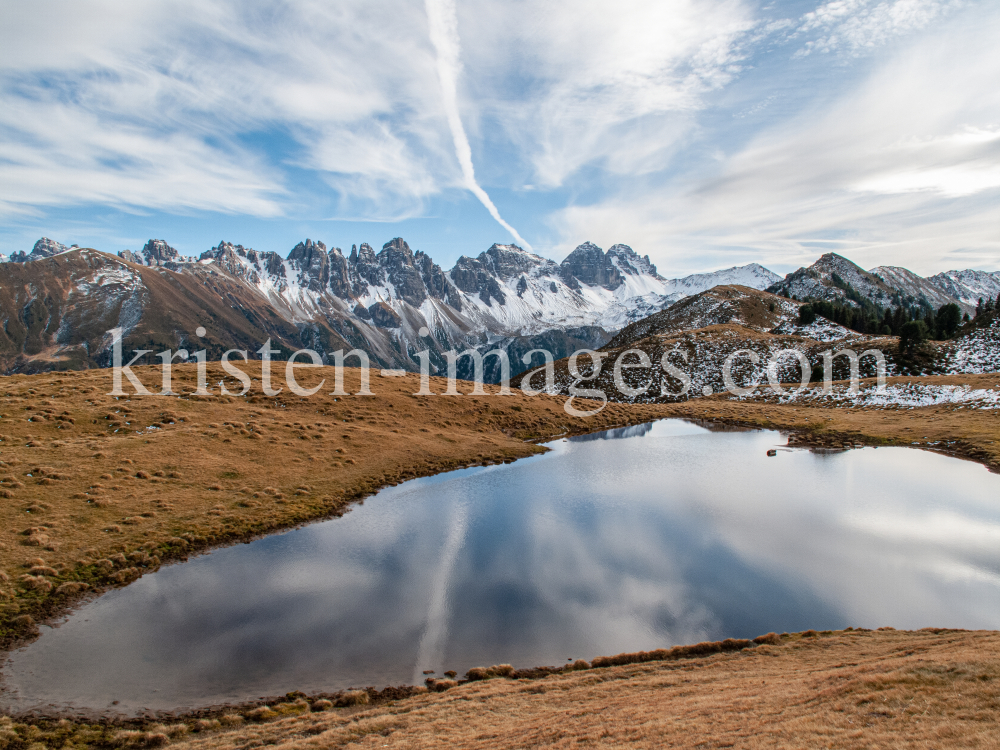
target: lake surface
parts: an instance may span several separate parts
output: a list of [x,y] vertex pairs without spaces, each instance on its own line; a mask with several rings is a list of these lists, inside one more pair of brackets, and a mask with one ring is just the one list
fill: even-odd
[[572,659],[761,633],[860,626],[1000,628],[1000,478],[976,464],[907,448],[869,448],[825,455],[802,450],[766,451],[785,442],[777,432],[715,431],[677,420],[555,442],[550,453],[504,465],[456,471],[386,489],[343,517],[213,552],[158,571],[84,605],[56,628],[43,627],[40,639],[10,656],[3,670],[6,708],[55,706],[95,710],[177,709],[301,690],[314,693],[354,686],[421,683],[424,669],[465,671],[473,666],[509,663],[522,667],[560,664]]

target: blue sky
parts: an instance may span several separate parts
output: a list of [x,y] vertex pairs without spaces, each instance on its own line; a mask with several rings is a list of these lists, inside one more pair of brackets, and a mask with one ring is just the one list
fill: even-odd
[[756,261],[785,273],[832,249],[865,266],[902,265],[924,274],[955,268],[1000,269],[1000,6],[986,0],[846,0],[761,3],[748,0],[353,0],[247,4],[225,0],[96,2],[43,1],[2,5],[0,21],[0,253],[28,249],[40,235],[114,252],[162,237],[185,254],[199,254],[223,239],[283,254],[306,236],[343,248],[402,236],[445,266],[518,235],[538,253],[559,260],[581,241],[630,244],[671,276]]

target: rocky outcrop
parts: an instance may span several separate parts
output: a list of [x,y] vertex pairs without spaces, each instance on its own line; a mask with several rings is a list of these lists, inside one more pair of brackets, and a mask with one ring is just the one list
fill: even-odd
[[31,259],[50,257],[66,251],[70,249],[68,247],[48,238],[43,237],[36,242],[30,254]]
[[623,275],[611,258],[599,247],[588,241],[580,245],[564,259],[560,265],[560,273],[563,279],[573,288],[579,288],[580,283],[592,286],[599,286],[612,291],[616,289],[624,283]]
[[312,291],[318,293],[324,291],[330,281],[330,260],[324,243],[320,242],[315,243],[310,239],[306,239],[305,242],[298,243],[290,252],[287,259],[297,269],[301,271],[306,283],[306,287]]
[[397,294],[401,299],[418,308],[428,296],[421,274],[416,265],[413,253],[405,241],[401,238],[395,238],[385,244],[377,256],[377,260],[381,268],[385,269],[387,279],[395,288]]
[[[359,246],[352,246],[352,251],[349,260],[355,272],[357,279],[373,286],[382,286],[386,279],[384,269],[380,266],[376,255],[372,247],[368,243],[363,243]],[[362,294],[360,287],[356,287],[355,294]]]
[[450,275],[457,288],[469,294],[476,294],[488,306],[492,307],[492,301],[496,300],[500,305],[506,304],[506,297],[496,276],[492,272],[492,265],[489,259],[484,259],[483,255],[477,258],[460,257]]
[[[67,251],[71,248],[46,237],[41,237],[34,245],[30,253],[26,253],[22,251],[12,253],[9,259],[10,262],[15,262],[20,263],[52,257],[56,255]],[[73,244],[72,248],[77,247]]]
[[651,263],[648,255],[640,256],[629,246],[622,244],[616,244],[607,250],[607,255],[618,269],[626,274],[635,275],[646,275],[658,277],[656,266]]
[[414,255],[414,263],[419,272],[428,296],[455,302],[458,310],[461,310],[461,302],[457,299],[457,295],[449,295],[450,287],[446,275],[439,265],[433,262],[429,255],[421,251],[417,251]]
[[399,328],[402,323],[402,318],[390,307],[384,302],[380,301],[369,306],[367,310],[373,323],[380,328]]
[[152,266],[166,265],[170,262],[176,262],[179,257],[178,251],[162,240],[154,239],[150,239],[143,248],[142,255],[147,265]]

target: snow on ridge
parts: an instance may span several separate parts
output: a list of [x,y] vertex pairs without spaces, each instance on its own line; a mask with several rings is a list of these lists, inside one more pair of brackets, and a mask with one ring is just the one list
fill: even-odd
[[949,350],[946,356],[946,370],[951,373],[960,374],[983,374],[1000,371],[1000,320],[996,320],[990,327],[977,329],[971,333],[947,344]]
[[762,398],[784,404],[793,403],[815,403],[825,406],[872,407],[877,408],[894,407],[908,409],[930,406],[953,405],[976,409],[1000,409],[1000,386],[995,389],[973,389],[966,385],[941,385],[918,383],[888,385],[881,389],[874,386],[862,387],[858,393],[850,393],[848,386],[834,386],[829,393],[824,393],[821,387],[808,387],[801,390],[787,387],[781,396],[765,389],[738,398],[740,400],[758,400]]
[[974,308],[979,298],[995,300],[1000,292],[1000,272],[987,272],[967,269],[962,271],[951,270],[928,277],[927,281],[932,284],[946,294]]
[[830,342],[843,340],[850,337],[858,337],[862,335],[822,317],[818,317],[813,323],[808,325],[800,325],[793,321],[787,321],[773,329],[771,333],[779,335],[794,335],[812,339],[821,342]]
[[713,272],[694,274],[681,278],[668,280],[665,284],[666,293],[680,295],[680,297],[689,296],[700,293],[719,285],[738,285],[745,286],[759,290],[763,290],[782,279],[779,275],[756,263],[752,263],[747,265],[728,268]]

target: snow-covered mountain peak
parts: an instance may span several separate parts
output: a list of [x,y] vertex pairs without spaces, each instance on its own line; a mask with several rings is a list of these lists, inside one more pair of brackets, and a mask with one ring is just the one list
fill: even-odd
[[657,273],[656,266],[651,263],[648,255],[640,257],[630,246],[622,244],[616,244],[607,250],[607,254],[618,269],[623,273],[629,275],[646,275],[656,278],[661,278]]
[[926,280],[946,294],[958,300],[968,307],[974,309],[980,299],[996,299],[1000,291],[1000,272],[987,272],[968,269],[960,271],[953,270],[932,276]]
[[765,289],[781,279],[779,275],[756,263],[752,263],[744,266],[733,267],[713,272],[693,274],[683,278],[670,280],[666,282],[668,293],[683,296],[691,296],[703,292],[720,285],[733,285],[744,286],[759,290]]

